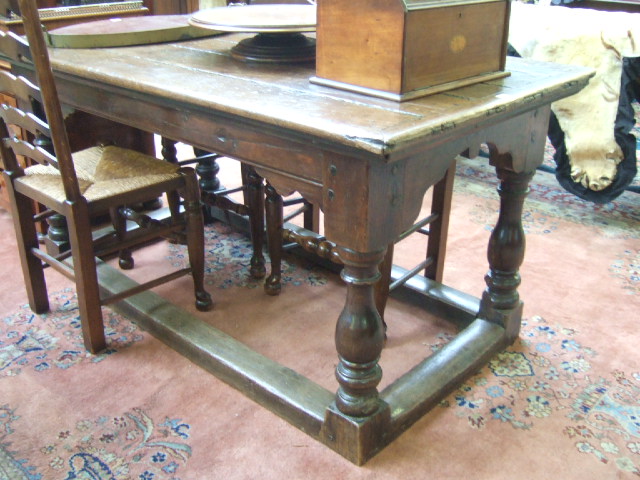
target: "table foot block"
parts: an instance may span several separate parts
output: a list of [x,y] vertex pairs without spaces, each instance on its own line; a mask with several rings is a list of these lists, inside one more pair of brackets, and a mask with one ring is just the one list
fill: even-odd
[[339,411],[334,403],[327,408],[325,420],[321,431],[319,440],[332,449],[356,465],[362,465],[387,445],[385,434],[389,427],[390,419],[389,406],[382,401],[378,410],[368,417],[359,418],[348,416]]

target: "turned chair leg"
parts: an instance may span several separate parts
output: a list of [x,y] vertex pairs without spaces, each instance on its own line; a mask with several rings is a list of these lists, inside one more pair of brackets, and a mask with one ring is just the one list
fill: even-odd
[[196,308],[200,311],[208,311],[213,307],[214,303],[210,294],[205,290],[204,281],[205,258],[204,251],[205,246],[204,237],[204,218],[196,175],[193,170],[186,172],[182,170],[186,184],[184,202],[186,221],[186,229],[187,245],[189,260],[191,266],[196,302]]
[[[116,235],[119,241],[121,241],[125,238],[127,226],[127,222],[123,215],[120,215],[119,208],[113,207],[109,212],[112,224]],[[134,268],[134,261],[131,249],[129,248],[124,248],[119,251],[119,267],[124,270],[129,270]]]
[[242,183],[246,186],[245,193],[245,203],[248,208],[248,213],[250,224],[250,233],[252,244],[253,252],[250,263],[250,275],[254,278],[259,279],[264,278],[266,272],[265,261],[263,253],[263,233],[265,217],[264,215],[265,207],[264,198],[265,194],[264,179],[251,167],[245,164],[241,164]]
[[283,199],[267,181],[266,190],[266,199],[265,203],[266,219],[268,250],[271,262],[271,271],[264,285],[265,293],[273,296],[281,294],[281,283],[282,244],[283,240],[282,236],[283,222]]

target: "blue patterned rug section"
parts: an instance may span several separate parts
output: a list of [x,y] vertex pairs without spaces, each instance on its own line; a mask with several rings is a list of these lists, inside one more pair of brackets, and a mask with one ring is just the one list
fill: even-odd
[[179,419],[165,418],[157,422],[139,408],[126,412],[117,417],[104,416],[81,420],[68,429],[43,436],[42,441],[27,452],[15,451],[11,443],[12,435],[19,435],[24,419],[17,413],[21,408],[12,408],[8,405],[0,405],[0,478],[4,480],[46,480],[51,479],[76,480],[180,480],[176,474],[184,469],[192,452],[190,444],[190,425]]
[[[605,377],[593,372],[592,367],[598,363],[599,354],[582,342],[578,331],[549,323],[538,315],[525,320],[520,337],[512,347],[494,357],[487,366],[442,403],[441,407],[452,411],[456,417],[466,420],[471,428],[481,430],[491,422],[499,422],[519,430],[529,430],[545,427],[545,422],[555,419],[563,422],[562,434],[578,451],[612,467],[612,476],[616,470],[640,475],[640,372],[627,373],[615,370]],[[436,350],[440,345],[436,344],[431,347]],[[443,344],[450,340],[443,337]]]

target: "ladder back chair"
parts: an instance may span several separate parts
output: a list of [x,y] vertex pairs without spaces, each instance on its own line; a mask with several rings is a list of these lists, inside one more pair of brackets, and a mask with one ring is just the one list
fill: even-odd
[[[27,40],[12,33],[0,33],[0,51],[12,61],[16,71],[34,72],[29,79],[0,71],[0,89],[9,92],[18,99],[18,109],[5,104],[0,106],[0,157],[3,163],[3,173],[10,199],[24,278],[31,309],[38,314],[50,309],[43,267],[51,266],[75,282],[78,300],[84,345],[92,354],[103,350],[106,345],[101,307],[187,274],[192,273],[197,307],[201,312],[210,309],[214,303],[204,288],[204,244],[203,217],[197,178],[193,169],[180,167],[141,153],[112,145],[93,147],[72,154],[35,0],[0,0],[0,7],[4,13],[12,11],[23,18]],[[100,294],[96,257],[122,252],[120,264],[124,269],[134,266],[129,252],[130,247],[160,237],[186,238],[190,266],[104,298]],[[68,223],[71,250],[54,256],[40,249],[35,223],[54,213],[63,214]],[[128,207],[164,194],[169,202],[170,218],[162,221],[135,212]],[[96,234],[91,228],[91,218],[108,211],[113,226]],[[32,141],[43,137],[50,140],[51,149],[40,147],[41,142]],[[15,126],[27,133],[22,140],[12,133]],[[33,215],[36,202],[47,209],[43,214]],[[18,160],[20,156],[29,159],[32,165],[24,168]],[[127,220],[136,222],[139,228],[128,229]]]

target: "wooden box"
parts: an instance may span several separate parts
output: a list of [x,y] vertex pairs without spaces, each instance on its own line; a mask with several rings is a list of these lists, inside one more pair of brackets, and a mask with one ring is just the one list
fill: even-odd
[[319,0],[318,4],[317,21],[316,75],[311,82],[395,100],[405,100],[507,75],[505,64],[510,6],[509,0]]

